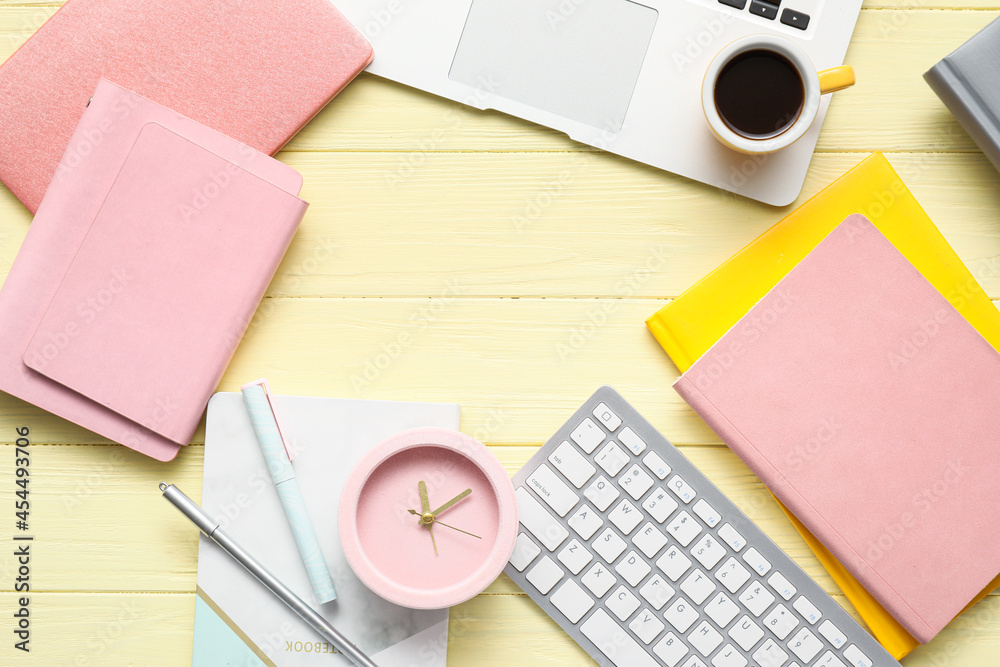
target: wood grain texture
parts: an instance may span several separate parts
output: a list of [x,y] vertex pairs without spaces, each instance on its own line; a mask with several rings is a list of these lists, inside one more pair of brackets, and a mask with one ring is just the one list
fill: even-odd
[[[313,395],[460,402],[463,430],[488,442],[509,473],[516,471],[597,385],[612,383],[842,604],[847,604],[758,481],[668,387],[677,371],[645,330],[642,321],[780,218],[787,210],[769,208],[575,143],[557,132],[493,112],[480,112],[365,74],[307,126],[278,157],[304,174],[310,211],[219,388],[233,391],[248,378],[266,375],[278,391]],[[0,507],[14,505],[14,426],[31,427],[32,654],[14,651],[9,621],[0,625],[0,665],[190,665],[197,536],[155,489],[164,478],[200,498],[204,430],[168,465],[154,462],[11,397],[0,395]],[[922,72],[1000,14],[998,0],[868,0],[846,59],[857,68],[859,84],[834,99],[799,203],[875,150],[882,150],[990,295],[1000,300],[1000,178],[922,80]],[[451,611],[449,665],[589,665],[590,659],[504,575],[481,595]],[[904,667],[993,667],[1000,652],[1000,596],[992,595],[907,659]],[[0,0],[0,61],[9,55],[62,4],[49,0]],[[29,227],[30,215],[0,187],[0,281],[5,276]],[[17,605],[13,549],[0,548],[0,617],[10,618]],[[13,530],[13,508],[0,517]]]

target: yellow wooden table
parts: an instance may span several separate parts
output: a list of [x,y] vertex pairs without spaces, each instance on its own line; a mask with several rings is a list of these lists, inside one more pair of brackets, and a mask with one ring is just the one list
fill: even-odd
[[[290,143],[279,158],[304,173],[309,211],[219,389],[232,391],[247,380],[266,375],[279,393],[461,403],[463,430],[486,441],[511,473],[602,383],[615,386],[838,600],[848,606],[759,482],[669,387],[677,371],[643,326],[645,318],[783,216],[784,212],[576,144],[552,131],[495,113],[480,112],[364,74]],[[167,479],[200,498],[204,431],[170,464],[160,464],[17,400],[0,395],[0,535],[6,545],[14,531],[15,428],[31,429],[31,653],[13,649],[17,567],[12,547],[0,547],[0,660],[0,665],[190,665],[198,536],[156,490],[156,482]],[[1000,178],[920,77],[924,71],[1000,14],[1000,0],[876,0],[866,2],[846,60],[857,69],[858,85],[834,99],[800,202],[876,149],[883,151],[992,298],[1000,297]],[[480,596],[451,610],[449,665],[587,665],[589,657],[503,575]],[[906,659],[905,667],[991,667],[1000,664],[1000,596],[992,595]],[[51,0],[0,0],[0,60],[7,58],[57,7]],[[5,275],[29,226],[30,215],[5,189],[0,188],[0,276]],[[403,333],[408,341],[387,364],[377,356]]]

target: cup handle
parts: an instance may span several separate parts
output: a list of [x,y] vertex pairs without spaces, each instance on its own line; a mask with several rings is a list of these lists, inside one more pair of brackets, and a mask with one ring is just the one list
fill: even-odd
[[827,94],[848,88],[856,83],[855,73],[853,67],[849,65],[844,65],[818,72],[818,76],[821,94]]

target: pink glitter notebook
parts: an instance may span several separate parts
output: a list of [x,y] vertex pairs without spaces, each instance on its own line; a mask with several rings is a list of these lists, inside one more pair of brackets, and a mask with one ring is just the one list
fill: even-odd
[[369,44],[328,0],[199,0],[191,3],[174,0],[70,0],[0,67],[0,179],[34,213],[100,78],[104,78],[272,156],[372,60],[372,50]]
[[930,640],[1000,572],[1000,518],[995,511],[1000,469],[996,443],[1000,427],[1000,355],[864,216],[854,215],[846,219],[675,383],[675,389],[883,606],[922,644]]

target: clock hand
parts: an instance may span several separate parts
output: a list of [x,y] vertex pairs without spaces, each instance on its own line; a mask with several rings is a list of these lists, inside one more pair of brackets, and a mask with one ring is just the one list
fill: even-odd
[[420,496],[422,513],[426,513],[430,511],[430,508],[426,483],[423,481],[418,481],[418,491]]
[[430,508],[426,484],[423,480],[418,482],[418,490],[421,502],[422,514],[418,524],[427,526],[431,537],[435,555],[438,555],[438,551],[433,533],[434,514],[429,512]]
[[433,522],[465,534],[469,535],[478,539],[482,539],[481,537],[472,533],[441,522],[438,519]]
[[473,492],[470,487],[432,512],[431,512],[435,517],[439,514],[450,508],[454,505],[468,496]]

